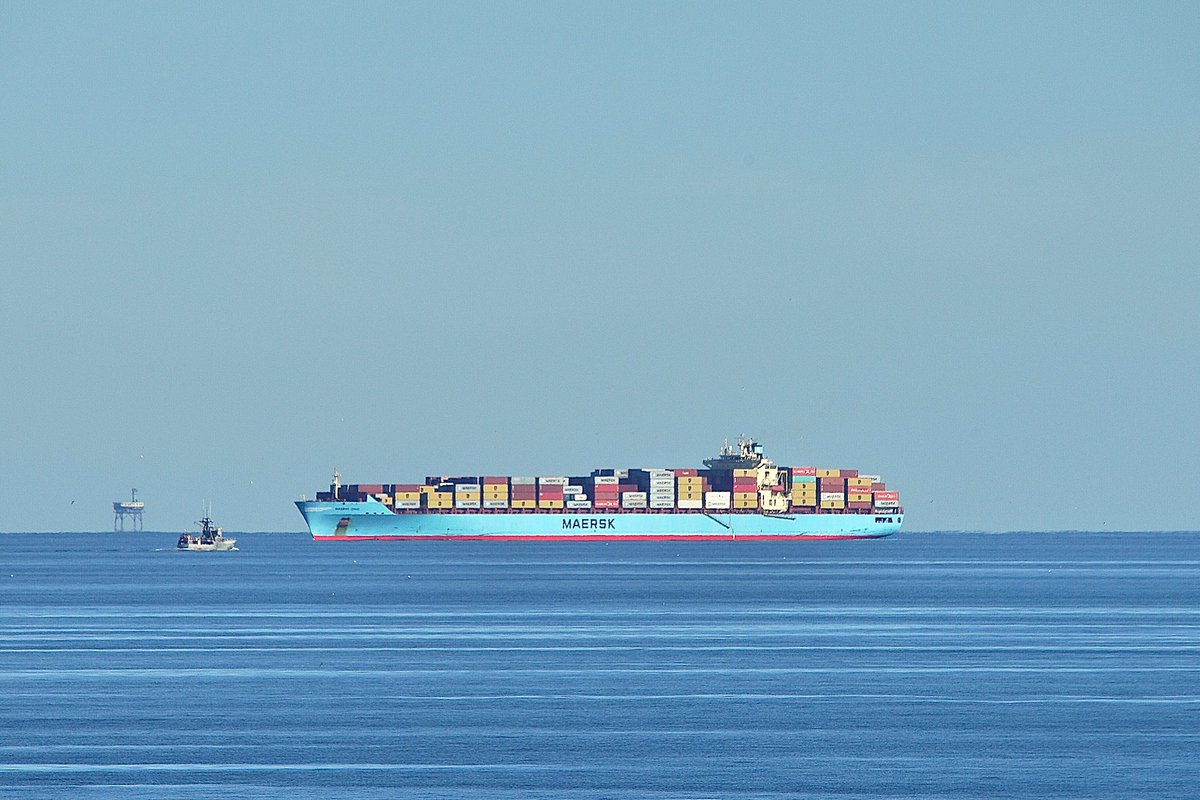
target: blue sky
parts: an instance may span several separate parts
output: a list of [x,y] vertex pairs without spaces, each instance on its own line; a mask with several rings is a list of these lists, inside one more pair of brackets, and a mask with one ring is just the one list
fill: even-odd
[[566,473],[613,465],[695,466],[728,436],[755,434],[778,462],[861,467],[901,490],[913,529],[1199,529],[1200,231],[1200,12],[1191,4],[319,4],[5,4],[0,10],[0,259],[1,263],[0,530],[95,530],[111,525],[110,504],[136,485],[148,504],[147,527],[182,530],[207,500],[227,529],[300,530],[291,500],[322,487],[335,466],[351,481],[398,481],[444,473]]

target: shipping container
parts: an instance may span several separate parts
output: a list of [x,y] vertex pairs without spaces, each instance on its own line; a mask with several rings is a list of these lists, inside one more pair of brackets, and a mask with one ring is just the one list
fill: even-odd
[[794,477],[816,477],[817,472],[815,467],[807,466],[791,467],[791,475]]
[[484,509],[508,508],[509,504],[508,500],[504,499],[485,498],[482,502]]
[[415,500],[403,500],[394,502],[394,507],[398,510],[413,510],[421,508],[421,503],[419,499]]
[[700,499],[681,499],[677,501],[677,507],[681,509],[695,510],[703,508],[703,501]]
[[515,476],[510,478],[510,484],[515,485],[532,485],[536,483],[536,478],[532,476]]
[[898,492],[894,491],[883,491],[879,492],[873,492],[875,501],[898,501],[899,497]]
[[567,509],[588,509],[592,508],[592,503],[588,500],[568,500],[564,502]]

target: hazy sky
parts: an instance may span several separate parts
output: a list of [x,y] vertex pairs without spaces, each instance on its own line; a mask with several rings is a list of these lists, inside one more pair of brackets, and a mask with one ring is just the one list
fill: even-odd
[[349,482],[404,481],[440,473],[575,473],[596,466],[693,466],[739,432],[758,436],[777,463],[859,467],[902,491],[910,529],[1200,529],[1200,9],[1195,3],[673,4],[0,3],[0,530],[103,530],[111,527],[111,502],[139,487],[149,529],[182,530],[207,502],[228,530],[302,530],[292,500],[325,486],[335,466]]

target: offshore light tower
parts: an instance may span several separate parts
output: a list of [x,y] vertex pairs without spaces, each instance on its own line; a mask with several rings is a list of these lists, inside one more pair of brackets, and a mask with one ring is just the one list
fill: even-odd
[[143,531],[143,522],[144,502],[137,500],[137,488],[132,488],[131,493],[131,499],[127,501],[118,501],[113,503],[114,515],[114,532],[126,530],[126,519],[130,522],[130,531]]

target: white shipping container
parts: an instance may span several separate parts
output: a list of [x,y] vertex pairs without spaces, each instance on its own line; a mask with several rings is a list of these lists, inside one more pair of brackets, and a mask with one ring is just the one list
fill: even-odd
[[481,484],[455,484],[455,492],[481,492]]
[[626,469],[621,469],[619,470],[615,470],[615,476],[619,478],[628,478],[630,470]]
[[898,501],[881,501],[877,500],[874,504],[875,508],[881,509],[886,508],[891,509],[898,508],[899,505]]
[[649,484],[652,486],[674,486],[677,480],[673,477],[668,476],[666,477],[653,477],[649,478]]
[[727,491],[709,491],[704,493],[705,499],[723,500],[727,501],[731,500],[731,492]]
[[568,479],[564,476],[543,476],[538,478],[539,484],[548,486],[552,485],[565,486],[568,484]]
[[479,500],[463,500],[455,499],[455,507],[463,509],[477,509],[481,507]]
[[639,499],[643,500],[647,498],[647,494],[644,492],[625,492],[621,494],[622,498]]
[[416,509],[420,508],[420,500],[402,500],[394,502],[394,507],[401,510],[410,509]]
[[630,498],[626,496],[623,496],[621,503],[622,508],[632,509],[637,508],[647,508],[647,501],[643,498]]
[[509,505],[507,500],[499,499],[486,499],[482,501],[483,503],[483,508],[508,508]]
[[664,477],[673,478],[674,474],[672,470],[660,469],[655,468],[653,469],[649,469],[643,470],[652,478],[659,478]]
[[822,492],[819,496],[821,501],[845,501],[845,493],[826,493]]
[[857,477],[868,479],[873,483],[878,483],[883,482],[881,476],[877,475],[863,475],[861,474]]
[[615,476],[597,476],[593,478],[593,484],[608,485],[614,485],[619,483],[619,479]]
[[702,509],[702,500],[692,500],[682,499],[677,501],[677,507],[684,509]]
[[706,498],[704,502],[706,508],[713,509],[729,509],[731,506],[731,500],[728,498],[721,499],[715,498]]
[[583,489],[582,485],[572,484],[567,484],[564,489],[564,493],[570,493],[574,494],[581,493]]
[[651,497],[649,501],[649,507],[653,509],[675,508],[674,500],[662,500]]
[[510,478],[510,483],[513,484],[530,485],[536,483],[536,478],[531,476],[516,476]]
[[565,502],[565,507],[569,509],[587,509],[591,508],[591,502],[587,500],[569,500]]

